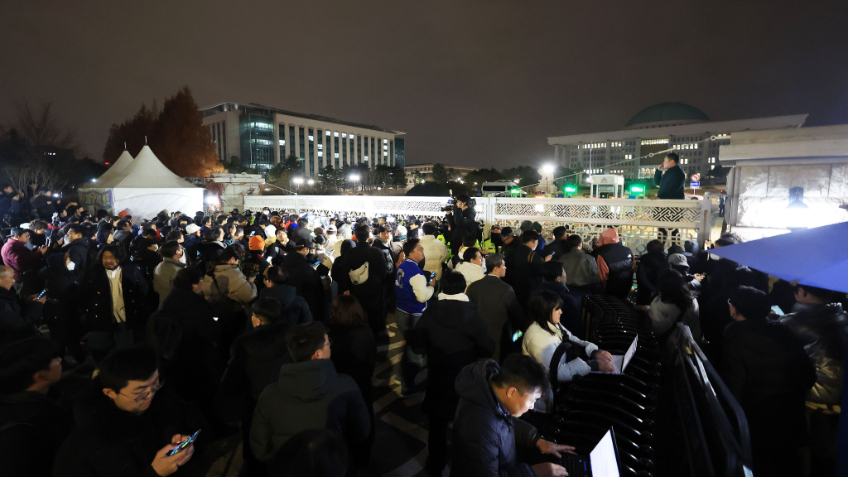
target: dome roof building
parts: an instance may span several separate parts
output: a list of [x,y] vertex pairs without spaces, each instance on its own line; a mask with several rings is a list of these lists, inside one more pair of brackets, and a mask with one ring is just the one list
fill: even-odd
[[720,146],[731,144],[733,132],[775,129],[800,128],[807,118],[806,114],[774,117],[721,121],[713,121],[699,108],[681,102],[665,102],[650,106],[636,113],[621,130],[549,137],[547,142],[555,148],[554,156],[557,163],[568,169],[582,171],[588,174],[617,174],[629,179],[650,179],[667,151],[672,149],[680,155],[681,166],[687,174],[700,173],[707,176],[711,171],[720,167]]

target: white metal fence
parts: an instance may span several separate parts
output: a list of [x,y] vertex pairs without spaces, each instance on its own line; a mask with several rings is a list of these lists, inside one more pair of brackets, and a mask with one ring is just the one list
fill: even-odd
[[[625,244],[639,254],[643,252],[648,241],[663,237],[672,243],[680,244],[688,239],[702,243],[708,237],[711,220],[710,201],[683,200],[576,199],[494,198],[476,198],[477,219],[483,222],[486,234],[493,224],[508,225],[517,229],[523,221],[539,222],[548,233],[554,228],[561,225],[567,226],[570,233],[580,234],[587,241],[597,237],[609,227],[615,228]],[[256,211],[265,208],[295,212],[342,213],[372,217],[384,215],[427,217],[442,218],[445,214],[439,210],[448,203],[446,197],[377,196],[289,196],[245,196],[245,209]]]

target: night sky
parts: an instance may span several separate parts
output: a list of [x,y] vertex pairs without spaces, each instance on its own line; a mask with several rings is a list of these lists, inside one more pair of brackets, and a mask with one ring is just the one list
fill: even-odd
[[61,119],[74,126],[84,153],[100,160],[110,125],[132,116],[143,102],[162,101],[187,83],[200,107],[224,101],[249,102],[370,124],[407,133],[406,163],[440,162],[451,165],[510,167],[521,164],[538,165],[553,157],[546,136],[620,129],[638,110],[663,101],[681,101],[700,108],[715,121],[809,112],[808,125],[848,123],[848,1],[699,2],[615,0],[596,2],[515,0],[511,1],[195,1],[5,2],[0,19],[0,124],[12,121],[15,101],[52,101]]

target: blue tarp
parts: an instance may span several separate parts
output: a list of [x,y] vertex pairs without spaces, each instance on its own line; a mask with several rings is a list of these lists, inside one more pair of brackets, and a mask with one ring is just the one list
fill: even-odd
[[710,250],[711,253],[785,280],[811,286],[848,293],[848,222],[791,232],[790,233]]

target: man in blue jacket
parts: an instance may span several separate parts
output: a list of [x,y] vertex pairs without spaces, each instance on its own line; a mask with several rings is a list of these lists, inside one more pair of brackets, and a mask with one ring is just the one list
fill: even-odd
[[672,152],[667,154],[662,163],[655,172],[654,179],[654,183],[661,188],[658,192],[656,198],[661,199],[685,199],[684,190],[685,174],[679,166],[679,154]]
[[459,398],[454,424],[453,453],[455,457],[451,466],[451,477],[535,477],[563,476],[568,474],[562,466],[551,463],[542,463],[532,466],[517,461],[516,445],[535,446],[543,453],[561,457],[561,452],[574,454],[574,447],[553,443],[540,438],[536,427],[518,418],[533,407],[534,403],[542,394],[546,394],[549,384],[544,367],[528,356],[513,354],[506,358],[500,367],[494,360],[481,361],[467,365],[460,373],[455,382],[455,389]]

